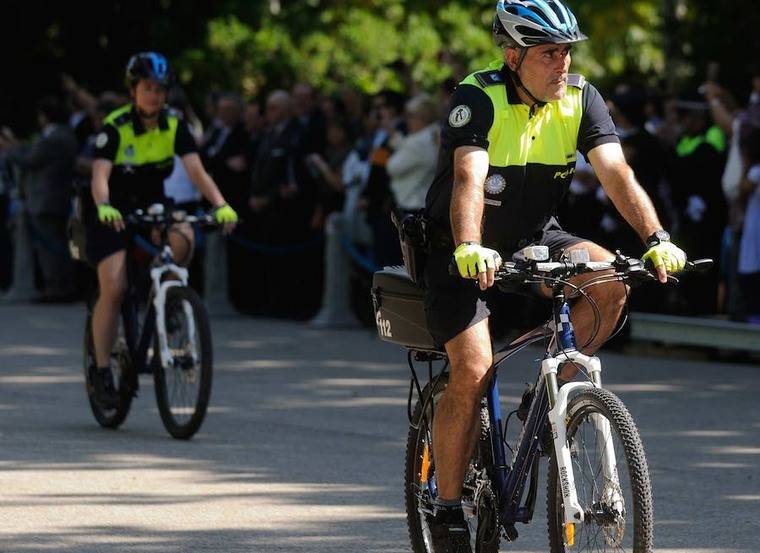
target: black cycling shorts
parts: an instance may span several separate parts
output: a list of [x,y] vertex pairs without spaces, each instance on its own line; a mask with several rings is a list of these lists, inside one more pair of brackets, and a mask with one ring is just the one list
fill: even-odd
[[[426,264],[425,275],[426,288],[425,305],[428,329],[438,345],[442,346],[465,330],[489,317],[490,311],[487,305],[487,296],[492,290],[482,292],[476,282],[472,280],[450,275],[449,268],[452,257],[452,250],[444,248],[436,248],[431,252]],[[540,234],[540,238],[531,244],[548,246],[552,258],[566,248],[587,240],[564,231],[553,219]],[[512,252],[501,252],[505,261],[511,259]],[[521,290],[515,289],[515,293],[526,293],[527,288]]]

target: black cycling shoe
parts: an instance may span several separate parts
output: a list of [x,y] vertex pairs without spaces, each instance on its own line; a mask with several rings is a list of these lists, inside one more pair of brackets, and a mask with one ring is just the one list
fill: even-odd
[[112,372],[110,368],[97,368],[94,372],[94,377],[93,382],[96,402],[104,409],[114,409],[118,404],[118,393],[115,387]]
[[461,506],[455,507],[442,507],[436,506],[433,514],[425,514],[431,535],[433,547],[433,553],[472,553],[469,528],[465,521]]

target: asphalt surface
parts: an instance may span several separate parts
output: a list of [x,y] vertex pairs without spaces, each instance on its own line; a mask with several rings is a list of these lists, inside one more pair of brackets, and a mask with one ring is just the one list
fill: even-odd
[[[142,377],[142,391],[122,429],[110,431],[97,427],[86,402],[81,365],[83,306],[0,305],[0,552],[208,552],[369,553],[409,551],[402,490],[408,380],[404,351],[378,340],[371,330],[319,332],[294,322],[237,317],[214,320],[215,378],[209,414],[197,437],[187,443],[171,439],[160,424],[150,377]],[[760,366],[603,353],[606,386],[623,398],[641,429],[653,482],[658,553],[760,552]],[[534,380],[537,349],[520,354],[501,371],[504,408],[515,407],[525,382]],[[501,549],[520,553],[548,550],[542,488],[534,523],[519,527],[520,540]]]

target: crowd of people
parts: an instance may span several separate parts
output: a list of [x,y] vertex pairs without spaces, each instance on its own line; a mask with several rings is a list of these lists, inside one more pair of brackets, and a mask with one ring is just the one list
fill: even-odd
[[[346,87],[336,94],[323,94],[305,82],[249,100],[233,90],[208,92],[202,113],[196,111],[181,87],[169,90],[169,106],[181,114],[199,148],[203,163],[234,210],[241,216],[241,224],[227,240],[229,301],[242,313],[297,318],[319,328],[356,326],[371,321],[369,291],[373,269],[402,263],[398,235],[389,215],[394,210],[414,211],[422,208],[438,162],[440,121],[449,116],[449,98],[462,74],[439,85],[434,92],[384,90],[369,97]],[[685,279],[680,287],[663,287],[633,296],[633,309],[688,315],[725,315],[733,319],[760,322],[760,102],[760,75],[754,76],[750,99],[739,102],[717,83],[709,81],[693,94],[670,98],[630,84],[616,85],[606,96],[627,160],[653,201],[666,227],[691,258],[709,257],[720,261],[709,278]],[[93,158],[104,117],[130,100],[125,94],[109,91],[94,95],[68,76],[61,78],[61,95],[43,98],[37,105],[39,132],[31,141],[20,141],[10,128],[0,130],[0,289],[12,286],[13,231],[19,208],[25,212],[37,267],[36,284],[45,301],[73,301],[85,293],[77,282],[85,269],[70,260],[67,227],[74,197],[87,195]],[[631,255],[643,254],[643,244],[610,203],[587,161],[579,155],[574,178],[558,218],[566,230]],[[203,201],[178,162],[165,184],[166,192],[182,210],[204,208]],[[196,285],[203,280],[201,254],[192,269]]]

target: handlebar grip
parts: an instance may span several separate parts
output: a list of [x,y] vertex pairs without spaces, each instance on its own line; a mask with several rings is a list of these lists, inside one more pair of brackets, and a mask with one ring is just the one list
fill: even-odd
[[[703,273],[709,271],[714,265],[714,261],[711,259],[699,259],[691,261],[687,261],[684,268],[683,272],[696,272]],[[656,272],[655,268],[651,260],[647,260],[645,263],[645,268],[652,273]]]
[[459,277],[460,275],[458,267],[455,259],[452,257],[448,266],[448,272],[450,276]]
[[708,271],[713,268],[715,262],[711,259],[699,259],[692,261],[687,261],[686,270],[691,271],[703,273]]

